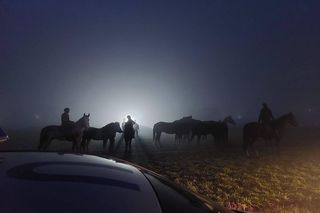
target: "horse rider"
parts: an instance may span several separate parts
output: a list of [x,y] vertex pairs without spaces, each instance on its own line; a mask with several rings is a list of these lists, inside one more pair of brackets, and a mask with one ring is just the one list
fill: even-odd
[[268,128],[271,128],[277,136],[277,132],[272,125],[272,121],[274,121],[274,117],[272,112],[270,108],[268,107],[267,103],[264,102],[262,105],[263,106],[261,110],[260,111],[258,122],[258,123],[262,125],[262,127],[266,132]]
[[69,108],[65,108],[64,111],[64,112],[61,116],[61,126],[62,126],[65,133],[69,132],[70,129],[71,131],[71,127],[74,122],[70,121],[69,114],[70,110]]

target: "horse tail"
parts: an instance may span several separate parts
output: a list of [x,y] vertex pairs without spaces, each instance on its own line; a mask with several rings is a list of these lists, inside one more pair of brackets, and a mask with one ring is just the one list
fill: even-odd
[[41,131],[40,136],[40,142],[38,148],[38,149],[40,152],[42,148],[47,141],[48,139],[47,132],[47,128],[43,128]]

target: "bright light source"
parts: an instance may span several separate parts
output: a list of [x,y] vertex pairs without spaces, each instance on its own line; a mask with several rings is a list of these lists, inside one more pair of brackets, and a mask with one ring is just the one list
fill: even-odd
[[122,119],[122,123],[124,121],[125,122],[129,121],[128,120],[127,116],[130,115],[132,120],[135,121],[136,121],[136,118],[130,114],[128,114]]

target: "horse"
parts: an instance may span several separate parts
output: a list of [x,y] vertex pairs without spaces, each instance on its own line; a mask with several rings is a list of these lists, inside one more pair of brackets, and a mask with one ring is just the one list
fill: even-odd
[[159,122],[155,124],[154,123],[153,130],[153,141],[154,141],[156,146],[160,147],[160,139],[162,132],[169,134],[175,134],[174,122]]
[[192,141],[195,136],[197,137],[197,142],[199,143],[201,139],[203,136],[207,139],[207,135],[211,135],[215,138],[215,142],[227,143],[228,141],[228,123],[234,125],[236,124],[232,117],[233,116],[228,116],[222,121],[202,121],[198,123],[199,124],[193,126],[191,139]]
[[176,130],[175,134],[175,139],[176,143],[181,143],[181,141],[188,141],[189,144],[191,140],[191,138],[192,128],[200,123],[202,121],[194,119],[190,116],[187,117],[185,117],[179,120],[174,121],[175,125],[176,123],[175,130]]
[[42,129],[40,135],[40,142],[38,148],[39,151],[46,151],[49,146],[52,140],[56,139],[59,140],[64,140],[71,141],[72,143],[72,150],[75,151],[80,151],[80,143],[81,143],[84,131],[89,128],[89,120],[90,114],[86,115],[87,114],[83,114],[83,117],[82,117],[76,122],[72,124],[66,130],[66,127],[55,125],[47,126]]
[[113,122],[108,124],[101,128],[96,128],[90,127],[85,131],[84,132],[81,145],[82,150],[88,151],[89,144],[91,139],[98,140],[103,140],[103,151],[104,149],[105,151],[108,140],[110,141],[109,150],[109,151],[113,151],[116,133],[121,133],[123,132],[120,127],[120,123],[118,122]]
[[275,140],[275,144],[278,145],[282,138],[284,134],[286,128],[288,124],[292,126],[296,127],[298,124],[293,113],[292,112],[285,114],[274,120],[267,126],[256,122],[252,122],[247,124],[243,127],[243,147],[244,151],[248,157],[250,155],[249,150],[250,149],[254,151],[257,155],[257,151],[254,149],[253,145],[255,141],[259,138],[261,138],[267,141]]
[[187,116],[189,117],[183,117],[182,119],[174,121],[175,122],[162,122],[162,121],[155,124],[154,123],[153,130],[153,141],[155,142],[155,146],[160,147],[160,139],[162,132],[169,134],[176,134],[175,136],[175,140],[177,141],[181,139],[184,134],[188,134],[190,131],[189,125],[193,119],[192,120],[192,116]]

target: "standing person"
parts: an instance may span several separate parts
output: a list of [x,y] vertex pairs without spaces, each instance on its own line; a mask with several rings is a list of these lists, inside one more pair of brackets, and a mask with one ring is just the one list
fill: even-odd
[[128,119],[126,123],[125,124],[124,132],[125,146],[125,152],[131,152],[131,142],[134,137],[135,132],[133,126],[135,123],[131,118],[130,114],[129,116],[128,114],[127,119]]

